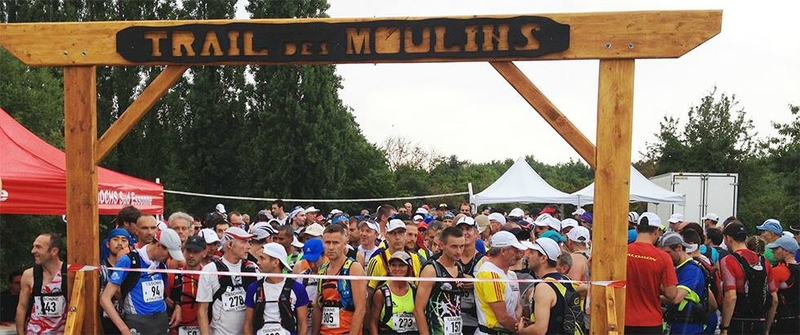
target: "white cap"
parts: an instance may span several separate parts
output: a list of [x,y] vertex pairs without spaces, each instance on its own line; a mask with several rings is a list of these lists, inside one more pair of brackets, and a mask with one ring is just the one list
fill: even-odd
[[364,220],[359,223],[359,229],[362,225],[366,225],[369,228],[380,234],[380,229],[378,225],[374,221],[370,220]]
[[270,223],[266,222],[258,222],[251,226],[249,231],[251,234],[256,235],[257,240],[258,239],[263,239],[258,237],[258,236],[262,236],[263,234],[257,231],[261,230],[265,231],[268,235],[266,236],[272,235],[276,235],[277,233]]
[[182,250],[182,246],[179,235],[175,231],[171,229],[167,229],[162,231],[158,231],[154,236],[154,240],[158,242],[168,250],[170,256],[175,260],[183,262],[184,258]]
[[543,213],[543,214],[538,215],[536,219],[535,218],[535,222],[542,222],[552,217],[553,216],[547,213]]
[[706,220],[711,220],[715,222],[717,222],[719,221],[719,217],[717,214],[713,213],[708,213],[701,219]]
[[324,229],[320,224],[315,222],[308,226],[307,226],[303,232],[305,234],[307,234],[312,236],[319,237],[323,235]]
[[305,209],[306,214],[307,213],[318,212],[320,211],[313,206],[309,206],[309,207]]
[[579,226],[578,222],[574,219],[570,218],[568,218],[561,221],[561,223],[562,230],[563,230],[568,227],[572,227],[574,230],[574,228]]
[[670,223],[676,223],[681,222],[685,219],[684,218],[683,214],[679,213],[673,213],[668,219],[667,221]]
[[303,243],[299,242],[299,241],[296,236],[293,236],[293,240],[291,245],[297,248],[301,248],[305,245]]
[[550,260],[557,261],[559,256],[561,255],[561,249],[558,244],[553,239],[547,238],[541,238],[536,240],[531,248],[533,250],[535,250],[548,257]]
[[167,224],[162,221],[158,220],[160,221],[157,221],[157,227],[159,231],[163,231],[169,228]]
[[509,214],[510,217],[522,217],[524,216],[524,212],[522,209],[518,208],[513,208]]
[[226,210],[223,204],[220,203],[215,206],[216,211],[220,212],[221,213],[226,213]]
[[567,236],[570,240],[581,243],[586,243],[590,241],[590,233],[588,228],[582,226],[578,226],[567,232]]
[[220,242],[220,240],[218,236],[215,231],[209,228],[201,229],[201,230],[198,234],[203,237],[206,243],[206,244],[210,244]]
[[389,222],[386,229],[387,233],[393,231],[397,229],[406,229],[405,223],[401,220],[397,219],[393,219],[389,221]]
[[782,236],[787,236],[793,238],[794,236],[794,234],[792,232],[788,231],[783,231]]
[[332,209],[329,214],[331,215],[342,214],[343,214],[343,211],[342,211],[338,209]]
[[493,221],[499,222],[502,225],[506,223],[506,219],[505,218],[502,214],[498,213],[490,213],[488,217],[490,222]]
[[287,261],[288,256],[284,247],[278,243],[272,242],[264,245],[263,250],[264,254],[280,260],[280,261],[284,266],[287,270],[291,268]]
[[491,248],[499,248],[511,246],[523,251],[529,248],[521,244],[513,234],[507,231],[501,231],[494,234],[491,238]]
[[425,215],[429,213],[425,208],[421,207],[419,207],[415,212],[415,214],[420,214],[424,216]]
[[562,222],[556,218],[550,217],[550,218],[546,220],[546,221],[549,227],[558,232],[560,232],[562,228]]
[[579,207],[572,213],[573,217],[575,215],[582,215],[587,212],[583,209],[584,208]]
[[230,228],[226,229],[223,236],[224,238],[242,240],[249,241],[253,236],[253,235],[238,227],[228,227]]
[[466,224],[474,227],[475,225],[476,227],[476,221],[471,217],[468,216],[464,216],[460,218],[456,224],[456,226],[457,226],[461,224]]
[[648,225],[655,227],[661,228],[662,222],[661,224],[661,220],[655,213],[649,212],[645,212],[640,215],[638,222],[636,223],[640,225],[641,225],[643,220],[647,217]]
[[424,221],[424,217],[425,216],[421,215],[418,214],[413,216],[413,221],[415,222]]

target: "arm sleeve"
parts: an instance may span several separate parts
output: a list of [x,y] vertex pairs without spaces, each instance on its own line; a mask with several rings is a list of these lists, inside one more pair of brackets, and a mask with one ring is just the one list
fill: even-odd
[[[109,282],[117,285],[121,285],[127,275],[128,271],[113,271],[109,277]],[[131,264],[130,259],[127,255],[122,257],[116,262],[115,267],[118,268],[130,268]]]
[[255,281],[249,285],[246,291],[245,302],[245,306],[249,308],[255,308],[255,296],[259,282]]
[[299,282],[295,282],[293,288],[293,290],[297,299],[295,305],[298,306],[305,306],[310,304],[310,302],[306,291],[302,284]]
[[[492,303],[504,300],[504,296],[506,287],[505,283],[497,281],[479,281],[474,284],[475,291],[481,302],[487,303]],[[481,271],[483,272],[478,272],[476,278],[485,279],[500,279],[499,274],[489,271]]]

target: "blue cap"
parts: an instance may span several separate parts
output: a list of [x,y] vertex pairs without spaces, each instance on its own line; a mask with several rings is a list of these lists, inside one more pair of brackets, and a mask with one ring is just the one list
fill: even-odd
[[323,244],[321,239],[317,238],[313,238],[306,241],[303,247],[303,255],[301,259],[309,260],[307,261],[311,262],[315,262],[319,260],[320,256],[324,253],[324,249]]
[[107,236],[109,240],[113,238],[118,236],[122,236],[129,240],[130,241],[131,240],[131,236],[128,231],[122,228],[116,228],[112,230],[111,230]]
[[627,240],[629,244],[635,242],[638,236],[638,235],[637,231],[634,229],[630,229],[632,230],[628,230],[628,240]]
[[781,224],[778,220],[774,219],[768,219],[762,225],[755,227],[760,231],[769,231],[774,233],[780,236],[781,235],[783,230]]
[[555,241],[556,242],[565,242],[568,240],[563,236],[561,235],[557,232],[552,230],[548,230],[540,235],[539,238],[549,238]]
[[774,249],[780,247],[793,254],[796,253],[798,249],[800,249],[796,240],[792,237],[786,236],[782,236],[775,241],[766,245],[767,248]]

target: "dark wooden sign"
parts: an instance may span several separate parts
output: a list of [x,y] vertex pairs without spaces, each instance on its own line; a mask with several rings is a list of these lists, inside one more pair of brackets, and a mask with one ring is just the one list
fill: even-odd
[[388,20],[334,23],[323,22],[301,23],[260,23],[192,24],[173,26],[136,26],[123,29],[117,33],[117,52],[128,61],[136,63],[156,62],[183,63],[202,63],[227,61],[242,62],[364,62],[393,60],[438,59],[446,60],[483,58],[502,59],[529,58],[568,50],[570,43],[570,26],[542,16],[520,16],[508,18],[442,18],[411,20]]

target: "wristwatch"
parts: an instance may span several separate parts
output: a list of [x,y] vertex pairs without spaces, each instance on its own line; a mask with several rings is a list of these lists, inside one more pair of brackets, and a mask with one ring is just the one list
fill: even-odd
[[719,329],[721,331],[725,330],[729,330],[730,327],[728,326],[720,326]]

